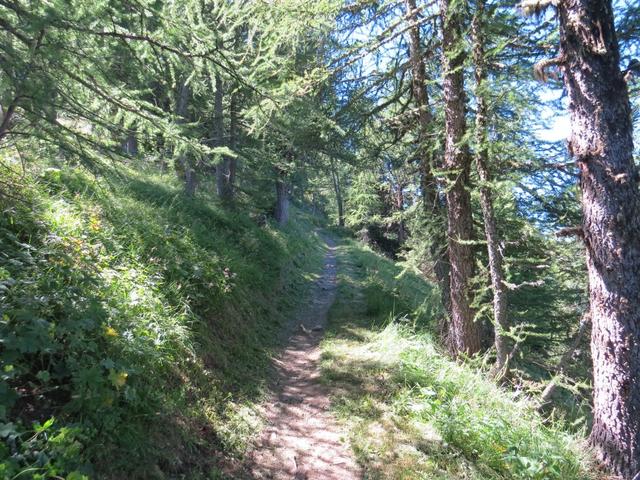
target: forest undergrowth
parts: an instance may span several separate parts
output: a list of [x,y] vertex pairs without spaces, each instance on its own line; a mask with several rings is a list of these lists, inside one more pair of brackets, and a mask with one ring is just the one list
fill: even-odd
[[[25,172],[5,163],[20,196],[2,199],[0,282],[3,348],[1,352],[2,438],[0,471],[2,478],[158,478],[223,478],[224,465],[239,460],[262,425],[258,407],[268,392],[271,359],[282,345],[286,325],[321,272],[323,252],[317,232],[322,220],[295,208],[287,227],[277,230],[262,212],[240,213],[202,195],[189,199],[171,175],[120,166],[94,175],[79,167],[40,165]],[[440,303],[437,287],[343,234],[339,247],[339,287],[323,349],[323,377],[333,392],[333,408],[349,435],[352,449],[369,478],[392,479],[595,479],[583,431],[537,413],[537,404],[524,393],[496,386],[478,364],[461,364],[448,358],[433,336]]]
[[3,164],[4,177],[14,185],[13,196],[2,196],[0,223],[0,338],[4,339],[0,353],[0,438],[0,478],[81,480],[87,478],[217,478],[218,465],[227,458],[242,456],[248,439],[261,424],[255,409],[265,392],[271,356],[280,344],[283,323],[303,298],[321,268],[323,254],[314,232],[316,218],[294,209],[293,220],[286,229],[277,229],[258,211],[225,208],[204,194],[188,199],[172,171],[166,174],[121,165],[95,176],[78,167],[42,164],[25,172],[7,162]]
[[370,479],[496,479],[559,480],[600,478],[592,463],[583,428],[571,433],[567,423],[540,414],[535,399],[523,392],[497,386],[478,366],[452,361],[434,338],[439,300],[434,286],[357,242],[346,240],[338,248],[339,283],[337,299],[330,313],[330,326],[323,344],[323,380],[334,388],[333,409],[350,433],[350,441],[358,459]]

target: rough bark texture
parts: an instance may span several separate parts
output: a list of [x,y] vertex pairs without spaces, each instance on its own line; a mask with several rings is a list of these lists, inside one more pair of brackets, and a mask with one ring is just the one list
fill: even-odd
[[464,79],[463,75],[464,53],[462,49],[462,13],[459,5],[452,8],[450,0],[440,0],[443,35],[443,53],[442,58],[444,77],[443,81],[445,116],[445,154],[444,165],[447,175],[448,185],[446,194],[448,226],[448,240],[450,271],[451,313],[449,339],[449,346],[454,356],[461,354],[474,354],[481,349],[481,331],[479,323],[474,322],[474,313],[470,305],[472,292],[470,284],[474,269],[474,260],[472,248],[467,242],[472,239],[473,227],[468,183],[471,158],[468,149],[462,142],[466,129]]
[[412,94],[418,114],[418,158],[420,159],[424,205],[430,212],[439,209],[437,186],[432,170],[432,159],[427,147],[427,135],[432,118],[426,86],[426,72],[421,50],[418,11],[415,0],[405,0],[405,8],[407,20],[410,26],[409,33],[410,60],[412,75]]
[[[185,192],[188,196],[194,196],[197,186],[197,174],[191,163],[186,155],[182,154],[178,160],[184,170]],[[190,95],[191,95],[190,88],[186,83],[183,83],[180,88],[176,109],[177,116],[184,121],[188,121],[188,103]]]
[[640,470],[640,217],[640,197],[633,157],[632,127],[627,87],[619,67],[619,50],[614,28],[612,2],[605,0],[564,0],[557,5],[560,24],[560,64],[569,99],[572,130],[569,148],[579,167],[582,202],[584,242],[586,247],[592,327],[591,345],[594,368],[594,421],[591,439],[601,460],[615,473],[627,479],[633,478]]
[[[409,31],[410,62],[412,74],[412,95],[418,111],[418,146],[417,157],[419,158],[421,174],[421,186],[425,213],[438,223],[444,219],[444,210],[439,202],[438,187],[432,169],[433,158],[427,147],[428,143],[427,137],[432,118],[426,86],[426,69],[421,49],[419,19],[415,0],[405,0],[405,12],[407,20],[410,26]],[[446,241],[443,235],[439,235],[434,230],[429,254],[435,276],[441,291],[441,299],[445,312],[450,312],[450,299],[449,266],[446,259]]]
[[507,311],[506,289],[503,282],[504,278],[501,252],[499,246],[499,239],[490,183],[492,179],[491,171],[489,166],[487,128],[488,124],[486,99],[483,90],[483,84],[487,78],[484,47],[485,42],[483,29],[485,0],[477,0],[475,13],[472,24],[474,72],[476,87],[476,128],[475,132],[476,140],[476,165],[481,184],[480,193],[480,200],[483,216],[493,296],[494,332],[494,343],[496,350],[495,372],[504,375],[507,364],[508,350],[507,339],[503,334],[508,328],[506,315]]

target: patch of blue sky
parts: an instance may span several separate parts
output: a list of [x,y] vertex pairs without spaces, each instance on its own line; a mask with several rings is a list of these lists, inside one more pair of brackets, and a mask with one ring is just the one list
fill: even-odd
[[563,93],[563,89],[550,86],[542,86],[538,92],[538,97],[543,105],[540,111],[540,123],[543,125],[534,132],[537,139],[546,142],[559,142],[568,139],[571,133],[571,127],[570,118],[567,110],[566,99],[561,100],[562,108],[557,108],[556,105],[561,98]]

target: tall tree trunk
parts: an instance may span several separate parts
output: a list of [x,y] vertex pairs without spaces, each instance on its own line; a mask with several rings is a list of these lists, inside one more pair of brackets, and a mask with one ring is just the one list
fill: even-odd
[[344,203],[342,199],[343,198],[341,198],[338,203],[338,226],[340,227],[344,227],[345,225],[344,210]]
[[[445,219],[444,211],[439,201],[437,183],[432,171],[433,157],[429,152],[427,136],[430,125],[433,119],[430,108],[428,94],[426,87],[426,71],[420,43],[420,30],[418,18],[418,11],[415,0],[405,0],[405,14],[410,27],[409,32],[410,62],[412,73],[412,93],[418,112],[418,150],[417,154],[420,163],[421,177],[421,185],[424,208],[431,221],[438,224]],[[450,313],[450,295],[449,266],[446,260],[446,241],[440,228],[433,229],[429,254],[435,276],[441,291],[441,300],[446,313]]]
[[338,212],[338,224],[340,227],[344,227],[344,204],[342,192],[339,175],[335,167],[335,163],[333,159],[330,160],[331,174],[335,194]]
[[195,194],[197,186],[197,176],[195,171],[190,165],[186,165],[184,170],[185,176],[185,192],[189,197],[193,197]]
[[[178,160],[182,166],[184,171],[185,193],[189,196],[194,196],[197,185],[197,174],[187,156],[183,153]],[[191,93],[190,88],[187,83],[182,83],[181,85],[176,108],[176,113],[179,118],[181,123],[188,120],[188,104]]]
[[125,154],[133,156],[137,155],[138,151],[138,144],[136,135],[135,131],[129,131],[126,138],[122,144],[122,149]]
[[[399,181],[396,186],[395,199],[395,207],[397,212],[404,212],[404,197],[403,193],[404,185]],[[398,241],[399,245],[403,245],[406,240],[406,228],[404,220],[401,217],[398,221]]]
[[[239,125],[238,112],[238,94],[233,92],[230,102],[230,107],[229,146],[232,151],[237,154],[236,150],[238,146]],[[228,162],[228,186],[230,198],[233,198],[235,191],[235,180],[237,172],[238,164],[237,158],[229,157]]]
[[412,74],[412,92],[418,115],[418,156],[421,167],[421,184],[424,203],[429,212],[436,213],[439,207],[437,185],[432,170],[432,159],[427,146],[427,133],[432,120],[426,84],[426,72],[425,65],[422,55],[420,41],[420,31],[418,13],[415,0],[405,0],[405,13],[410,26],[409,31],[410,62]]
[[494,342],[496,350],[495,372],[499,374],[505,374],[508,354],[507,338],[503,333],[508,329],[506,316],[507,310],[506,288],[503,282],[504,278],[501,253],[499,249],[499,239],[490,184],[492,177],[488,161],[487,116],[487,103],[483,90],[487,77],[484,47],[484,33],[483,29],[485,0],[477,0],[472,25],[473,47],[473,57],[475,68],[476,124],[476,165],[481,184],[480,193],[480,199],[484,223],[493,295],[494,332]]
[[619,52],[615,29],[611,0],[564,0],[558,3],[560,29],[560,55],[557,60],[563,73],[564,84],[568,94],[572,129],[569,148],[579,167],[583,220],[583,230],[587,261],[592,327],[591,349],[594,368],[594,421],[591,440],[600,458],[617,474],[629,480],[640,471],[640,214],[640,195],[638,191],[638,173],[634,164],[631,113],[626,84],[619,67]]
[[276,180],[275,184],[276,192],[275,218],[279,225],[283,226],[288,222],[289,216],[289,203],[290,205],[289,187],[286,178],[286,172],[280,168],[276,168]]
[[462,48],[462,27],[463,17],[460,5],[450,0],[440,0],[443,36],[443,51],[442,55],[445,119],[445,152],[444,165],[447,175],[448,185],[446,194],[448,226],[447,230],[450,266],[451,317],[449,345],[454,356],[461,354],[474,354],[481,349],[481,331],[479,323],[474,322],[474,313],[471,307],[471,281],[474,271],[474,257],[472,247],[468,243],[473,238],[473,233],[470,194],[468,190],[470,164],[471,160],[468,148],[463,144],[466,130],[465,109],[464,75],[463,70],[465,54]]
[[15,100],[6,108],[5,112],[0,104],[0,141],[9,133],[11,120],[13,116],[17,104],[17,100]]
[[[224,114],[223,105],[224,87],[222,79],[219,75],[216,75],[215,80],[214,113],[214,145],[217,147],[225,146],[224,129]],[[216,167],[216,190],[219,197],[224,200],[230,200],[232,195],[230,184],[230,158],[224,154]]]

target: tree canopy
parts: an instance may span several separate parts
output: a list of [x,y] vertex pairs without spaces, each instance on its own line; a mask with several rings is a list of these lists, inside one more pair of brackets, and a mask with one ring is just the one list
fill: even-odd
[[[306,211],[390,259],[401,267],[397,279],[414,275],[435,285],[434,314],[429,325],[441,347],[459,362],[474,362],[494,381],[542,400],[540,410],[564,418],[573,429],[594,427],[591,439],[599,459],[615,473],[631,479],[640,467],[640,423],[635,419],[640,398],[640,337],[640,320],[633,307],[640,297],[637,172],[640,77],[640,5],[626,0],[437,0],[256,0],[252,1],[186,0],[0,0],[0,159],[4,173],[0,190],[6,217],[2,226],[23,244],[32,235],[13,232],[14,202],[29,197],[27,174],[56,184],[67,167],[82,166],[79,183],[90,185],[90,179],[137,190],[136,180],[124,181],[134,171],[173,176],[184,191],[184,201],[201,206],[213,201],[223,216],[244,214],[259,227],[288,228],[292,208]],[[19,300],[2,297],[2,360],[6,375],[0,383],[2,425],[18,423],[16,409],[28,388],[62,388],[71,397],[88,395],[78,379],[91,370],[66,351],[74,337],[52,333],[56,306],[23,309]],[[111,363],[104,372],[118,391],[127,378]],[[254,241],[248,234],[224,239],[250,252]],[[9,478],[16,478],[34,462],[14,458]],[[10,279],[19,274],[8,253],[0,273]],[[592,354],[585,338],[592,321]],[[46,399],[54,411],[66,402]],[[229,272],[215,281],[232,283]],[[170,280],[179,286],[188,281],[178,276]]]

